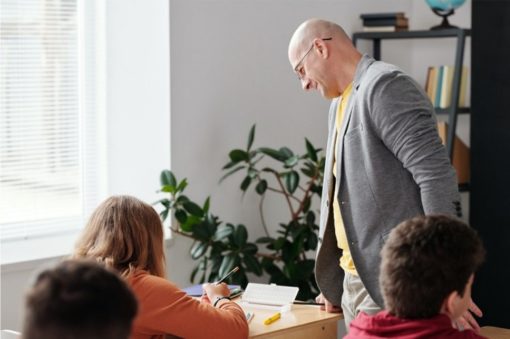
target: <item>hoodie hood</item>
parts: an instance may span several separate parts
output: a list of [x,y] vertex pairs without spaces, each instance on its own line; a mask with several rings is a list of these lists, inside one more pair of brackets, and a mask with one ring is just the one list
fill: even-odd
[[383,338],[394,338],[405,339],[426,338],[483,338],[471,330],[459,331],[452,327],[451,319],[447,316],[442,314],[426,319],[402,319],[394,316],[386,311],[382,311],[372,317],[362,312],[361,312],[357,318],[351,322],[349,332],[345,338],[351,339],[356,338],[364,338],[368,339]]

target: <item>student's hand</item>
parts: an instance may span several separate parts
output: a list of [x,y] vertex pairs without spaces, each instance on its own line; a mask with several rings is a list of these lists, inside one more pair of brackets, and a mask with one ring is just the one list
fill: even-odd
[[228,296],[230,295],[230,291],[228,287],[225,283],[223,283],[216,285],[216,283],[207,283],[202,285],[204,291],[206,295],[205,296],[209,299],[209,303],[211,303],[211,301],[215,301],[217,298],[222,297]]
[[480,327],[476,320],[471,313],[475,314],[478,317],[482,317],[483,313],[475,303],[471,299],[469,309],[459,318],[453,323],[455,328],[460,330],[467,329],[471,329],[478,333],[479,333]]
[[325,304],[320,306],[321,310],[325,310],[329,313],[342,313],[342,309],[340,307],[336,306],[331,303],[324,297],[322,293],[318,295],[315,300],[318,303],[323,303]]

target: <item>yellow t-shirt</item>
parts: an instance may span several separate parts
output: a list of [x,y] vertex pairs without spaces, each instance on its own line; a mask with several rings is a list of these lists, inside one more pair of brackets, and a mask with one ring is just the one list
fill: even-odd
[[[335,232],[337,241],[337,245],[343,252],[342,256],[338,262],[343,270],[355,275],[357,275],[356,269],[353,262],[348,243],[342,218],[338,198],[337,200],[338,192],[334,191],[333,207],[335,228]],[[338,106],[335,123],[336,125],[336,134],[337,136],[334,149],[334,155],[335,153],[333,168],[333,174],[336,178],[337,164],[336,157],[340,131],[348,100],[352,90],[352,82],[345,90],[342,95],[340,104]]]

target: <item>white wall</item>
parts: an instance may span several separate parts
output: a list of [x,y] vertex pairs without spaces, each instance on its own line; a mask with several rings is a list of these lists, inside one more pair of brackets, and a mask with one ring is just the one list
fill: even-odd
[[[258,199],[255,193],[248,193],[243,199],[239,186],[242,179],[241,173],[219,185],[218,180],[222,175],[221,167],[228,161],[228,151],[236,147],[245,147],[250,125],[257,123],[255,146],[281,147],[285,145],[298,152],[304,152],[304,136],[308,137],[316,146],[325,147],[328,103],[317,93],[304,93],[287,60],[287,49],[289,38],[300,23],[309,17],[320,17],[340,23],[349,34],[361,29],[360,13],[392,11],[404,11],[408,15],[412,29],[428,29],[442,20],[428,8],[423,0],[408,1],[338,0],[172,0],[171,5],[172,167],[176,174],[189,178],[188,195],[202,202],[208,194],[212,194],[211,210],[223,220],[247,225],[252,241],[262,234],[257,207]],[[453,61],[454,55],[453,39],[443,41],[431,40],[384,41],[382,53],[383,59],[398,65],[424,83],[426,70],[432,63],[445,64]],[[273,225],[289,219],[281,199],[267,202],[268,216]],[[470,2],[468,1],[450,21],[463,27],[470,27]],[[359,46],[363,51],[371,52],[371,45],[366,43]]]
[[[251,123],[257,123],[255,146],[288,146],[297,152],[304,151],[304,136],[308,137],[317,147],[326,147],[326,117],[329,104],[317,94],[304,94],[287,61],[287,45],[292,32],[301,22],[310,17],[320,17],[338,22],[350,33],[361,28],[359,13],[387,11],[404,11],[409,15],[412,29],[427,28],[441,21],[426,6],[424,0],[279,0],[150,0],[109,0],[107,4],[108,100],[108,130],[111,134],[108,140],[108,189],[110,194],[132,194],[150,202],[156,200],[159,172],[170,166],[179,177],[187,177],[190,183],[187,193],[191,198],[201,201],[212,194],[211,210],[223,220],[247,225],[252,241],[262,234],[257,211],[254,205],[258,203],[257,197],[249,192],[241,202],[240,177],[230,178],[220,185],[221,168],[227,161],[228,151],[235,147],[244,147]],[[453,60],[453,51],[449,43],[432,42],[427,45],[410,41],[383,43],[383,58],[400,66],[424,83],[426,66],[431,64],[431,58],[437,58],[439,64]],[[36,268],[47,265],[53,261],[43,261],[2,270],[1,328],[20,329],[22,294]],[[194,264],[188,255],[189,241],[177,236],[170,247],[167,257],[170,278],[183,287]],[[470,27],[470,0],[450,20],[464,27]],[[279,199],[273,202],[267,217],[275,224],[288,218],[279,211],[285,209]],[[170,58],[167,44],[171,39]],[[170,89],[169,64],[172,71]],[[170,11],[170,32],[167,26]],[[170,106],[172,110],[170,131]]]

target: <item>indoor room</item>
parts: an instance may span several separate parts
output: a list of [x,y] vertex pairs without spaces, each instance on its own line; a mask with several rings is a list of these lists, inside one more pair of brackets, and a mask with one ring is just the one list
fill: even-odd
[[[475,318],[487,338],[510,338],[507,245],[510,239],[509,187],[510,117],[504,105],[509,86],[510,2],[502,0],[73,0],[0,0],[0,214],[1,338],[23,338],[27,294],[40,273],[77,254],[82,234],[94,211],[110,196],[131,196],[154,208],[163,223],[164,276],[179,289],[210,283],[213,291],[219,279],[246,293],[232,302],[227,294],[209,302],[225,309],[249,295],[248,283],[257,297],[269,283],[292,287],[296,290],[266,289],[269,298],[289,297],[273,324],[263,325],[277,311],[243,308],[249,337],[303,337],[343,338],[347,333],[343,314],[324,311],[333,275],[317,276],[317,250],[340,239],[333,211],[338,204],[352,258],[365,258],[369,247],[375,263],[369,279],[359,274],[381,310],[382,298],[378,283],[380,251],[393,227],[408,217],[453,212],[460,222],[471,226],[484,245],[472,284],[472,300],[484,314]],[[309,66],[331,57],[338,35],[317,35],[328,21],[339,25],[353,44],[350,55],[369,63],[386,62],[390,73],[402,75],[412,86],[395,88],[394,97],[376,96],[377,80],[358,86],[359,68],[348,69],[352,83],[331,95],[320,81],[334,81],[323,66],[315,81]],[[362,154],[354,147],[356,134],[349,131],[359,121],[345,112],[335,131],[333,115],[350,107],[347,98],[363,91],[400,113],[398,104],[415,95],[406,105],[415,112],[422,108],[433,115],[416,114],[428,127],[419,131],[419,120],[405,121],[413,137],[431,133],[433,140],[411,150],[412,141],[401,135],[403,124],[391,123],[386,132],[397,138],[390,142],[374,117],[378,102],[360,101],[360,107],[374,123],[374,137],[360,142]],[[417,167],[424,149],[455,177],[445,179],[455,183],[454,196],[428,194],[436,167]],[[373,218],[382,208],[380,222],[392,224],[364,244],[362,236],[375,232],[368,220],[362,234],[347,227],[351,220]],[[340,171],[324,170],[340,164],[333,154],[335,135],[346,131]],[[378,188],[388,194],[378,202],[354,207],[356,190],[365,200],[376,196]],[[391,151],[396,162],[390,163],[377,153],[381,147]],[[358,132],[367,133],[373,125],[360,119]],[[409,181],[413,191],[396,197],[388,192],[406,192]],[[323,19],[307,26],[299,25],[312,18]],[[335,178],[357,176],[350,184]],[[407,205],[417,198],[417,213]],[[350,63],[350,58],[338,58],[338,65]],[[335,239],[325,242],[324,229]],[[203,291],[193,297],[212,296]],[[340,296],[343,280],[337,280]],[[303,309],[304,316],[291,313]],[[315,299],[323,291],[325,299]]]

